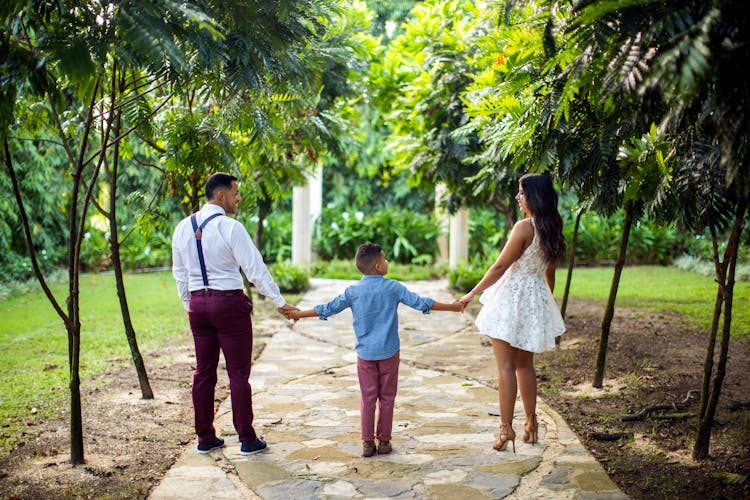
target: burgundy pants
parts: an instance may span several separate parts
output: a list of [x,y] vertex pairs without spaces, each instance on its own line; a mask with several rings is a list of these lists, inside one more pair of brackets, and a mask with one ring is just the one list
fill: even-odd
[[[361,437],[363,441],[369,441],[376,437],[381,441],[390,441],[392,432],[394,405],[397,389],[398,373],[400,356],[398,352],[393,356],[383,360],[371,361],[358,358],[357,364],[358,376],[361,394]],[[376,403],[378,407],[377,432],[375,434],[375,423]]]
[[200,443],[208,443],[217,437],[213,424],[215,412],[214,398],[220,349],[224,354],[230,386],[231,402],[234,426],[241,442],[252,442],[258,438],[253,427],[252,393],[249,381],[253,341],[250,302],[241,290],[222,291],[209,289],[192,292],[189,308],[189,320],[194,339],[196,359],[196,367],[193,379],[192,395],[195,417],[195,428]]

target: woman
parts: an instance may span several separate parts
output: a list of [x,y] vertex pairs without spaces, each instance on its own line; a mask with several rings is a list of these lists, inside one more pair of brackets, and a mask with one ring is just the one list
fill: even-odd
[[484,304],[475,321],[479,331],[491,338],[498,371],[498,384],[501,426],[499,437],[492,447],[499,451],[505,449],[510,441],[515,452],[515,434],[512,424],[516,396],[519,388],[524,408],[525,420],[523,441],[534,443],[538,441],[538,424],[536,416],[536,376],[533,361],[533,354],[555,346],[555,338],[565,331],[564,323],[553,296],[556,263],[562,258],[565,251],[565,243],[562,231],[562,219],[557,208],[557,196],[549,176],[540,174],[528,174],[521,177],[516,199],[525,218],[516,223],[506,244],[495,262],[475,287],[460,300],[466,307],[479,293],[484,292],[479,301]]

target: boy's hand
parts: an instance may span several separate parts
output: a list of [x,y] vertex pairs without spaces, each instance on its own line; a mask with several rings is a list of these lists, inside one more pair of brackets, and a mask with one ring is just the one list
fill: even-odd
[[461,311],[462,313],[468,305],[473,301],[474,297],[474,295],[470,292],[460,299],[457,301],[462,304]]
[[301,317],[301,313],[300,309],[295,311],[291,311],[289,314],[288,319],[293,321],[296,323],[302,316]]
[[452,309],[450,310],[457,312],[463,312],[466,306],[460,300],[455,300],[452,304],[451,302]]
[[298,308],[289,304],[285,304],[285,305],[278,308],[277,307],[277,311],[288,319],[291,319],[289,315],[293,312],[298,312],[299,310]]

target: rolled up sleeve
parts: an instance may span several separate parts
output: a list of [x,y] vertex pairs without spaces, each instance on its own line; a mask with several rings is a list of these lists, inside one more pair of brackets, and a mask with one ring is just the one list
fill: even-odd
[[313,308],[320,320],[327,320],[328,317],[336,314],[351,306],[351,302],[346,293],[345,293],[336,297],[327,303],[325,304],[317,305]]

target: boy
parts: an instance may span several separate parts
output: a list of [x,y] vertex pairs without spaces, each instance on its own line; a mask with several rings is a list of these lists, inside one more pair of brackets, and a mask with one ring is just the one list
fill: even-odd
[[[397,388],[400,342],[398,334],[397,308],[400,302],[427,315],[432,310],[461,312],[461,303],[442,303],[414,294],[398,281],[384,278],[388,271],[388,262],[380,245],[367,242],[359,247],[355,260],[356,266],[364,276],[358,283],[348,287],[343,293],[329,302],[304,311],[292,311],[288,317],[296,321],[301,318],[318,317],[323,320],[350,307],[352,311],[358,361],[357,366],[361,397],[361,434],[363,442],[362,456],[367,457],[374,455],[376,450],[374,438],[378,439],[377,453],[386,454],[393,450],[390,443],[392,429],[394,404]],[[376,402],[379,406],[379,415],[375,434],[375,416]]]

